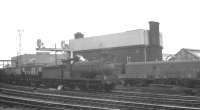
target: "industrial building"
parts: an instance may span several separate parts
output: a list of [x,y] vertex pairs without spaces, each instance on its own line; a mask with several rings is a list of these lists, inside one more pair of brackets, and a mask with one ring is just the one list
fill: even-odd
[[42,65],[55,65],[62,64],[62,60],[61,62],[62,59],[66,59],[64,55],[62,54],[51,54],[48,52],[38,52],[35,54],[26,54],[18,56],[16,56],[11,58],[12,62],[11,61],[11,66],[14,67],[18,65],[25,65],[29,64]]
[[69,42],[69,46],[73,51],[75,56],[76,54],[81,55],[87,59],[90,60],[97,60],[102,59],[107,61],[116,62],[121,62],[125,63],[130,62],[135,62],[154,61],[158,61],[162,60],[162,47],[163,49],[162,42],[162,37],[159,31],[159,23],[157,22],[150,21],[149,24],[149,30],[141,29],[133,30],[120,33],[111,34],[107,35],[98,36],[83,38],[85,37],[75,37],[75,39],[71,39]]
[[194,49],[188,49],[184,48],[182,49],[176,53],[173,57],[168,60],[170,61],[196,61],[200,60],[200,50]]

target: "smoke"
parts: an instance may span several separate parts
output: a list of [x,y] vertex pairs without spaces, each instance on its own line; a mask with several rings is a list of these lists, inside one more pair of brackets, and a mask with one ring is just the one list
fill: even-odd
[[87,59],[80,55],[76,55],[79,59],[80,62],[87,62],[88,60]]

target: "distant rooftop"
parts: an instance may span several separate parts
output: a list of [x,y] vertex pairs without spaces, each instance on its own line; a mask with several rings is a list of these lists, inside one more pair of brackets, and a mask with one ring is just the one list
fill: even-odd
[[200,58],[200,50],[194,49],[190,49],[182,48],[185,50],[199,58]]
[[178,61],[183,60],[181,61],[185,60],[189,60],[194,61],[200,60],[200,50],[196,49],[192,49],[182,48],[181,50],[176,53],[173,57],[168,60],[172,61],[170,60]]

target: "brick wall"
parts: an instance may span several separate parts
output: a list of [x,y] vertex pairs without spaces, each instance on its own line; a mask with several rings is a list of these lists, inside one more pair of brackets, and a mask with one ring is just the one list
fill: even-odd
[[[74,55],[78,55],[77,54],[81,55],[85,58],[89,60],[103,60],[107,61],[123,63],[127,63],[127,61],[132,62],[141,62],[145,61],[145,59],[148,61],[162,60],[162,48],[158,47],[146,47],[143,45],[139,45],[137,46],[132,46],[122,47],[112,48],[102,49],[90,50],[78,51],[74,52]],[[145,52],[146,49],[146,53]],[[146,58],[145,57],[146,54]]]

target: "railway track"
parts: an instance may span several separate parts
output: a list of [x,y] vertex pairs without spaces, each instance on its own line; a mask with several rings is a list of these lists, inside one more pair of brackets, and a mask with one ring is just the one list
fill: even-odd
[[[182,100],[195,101],[200,101],[200,97],[196,96],[175,95],[161,94],[150,92],[135,92],[131,91],[131,92],[119,90],[115,91],[112,92],[112,94],[103,92],[104,93],[100,92],[95,92],[91,91],[93,92],[76,91],[72,90],[74,91],[67,90],[69,91],[50,91],[46,89],[38,88],[37,89],[38,92],[51,93],[61,94],[66,95],[64,94],[69,95],[74,95],[81,94],[81,96],[96,96],[97,94],[104,95],[112,95],[110,96],[115,95],[117,95],[122,96],[120,95],[129,96],[135,96],[151,98],[153,97],[154,98],[168,99],[175,100],[180,100],[178,99]],[[18,86],[14,86],[6,84],[7,85],[3,84],[0,83],[0,86],[6,88],[17,89],[30,91],[32,88],[32,90],[35,88],[30,87]]]
[[[92,93],[84,92],[85,93],[78,91],[70,91],[60,92],[56,91],[53,93],[57,93],[65,95],[84,97],[89,97],[103,99],[108,99],[120,101],[125,101],[136,102],[140,103],[141,102],[153,104],[161,104],[170,105],[179,106],[192,107],[196,107],[200,108],[200,97],[188,96],[173,95],[159,94],[145,93],[133,92],[117,91],[110,93],[104,93],[100,92],[94,93],[90,92]],[[45,91],[40,91],[43,92]]]
[[118,110],[116,109],[115,109],[103,107],[87,106],[75,104],[71,104],[63,103],[55,101],[49,101],[38,99],[24,97],[14,96],[2,94],[0,94],[0,103],[11,104],[13,104],[23,106],[38,108],[46,109],[59,110],[67,109],[71,108],[75,109],[88,110],[88,109],[91,110]]
[[[91,92],[90,93],[86,92],[74,91],[67,91],[63,92],[55,91],[54,93],[66,95],[75,96],[86,97],[90,97],[102,99],[108,99],[122,101],[140,102],[143,102],[153,104],[163,104],[177,106],[193,107],[197,107],[200,108],[200,97],[188,96],[175,95],[159,94],[146,93],[136,92],[119,91],[115,91],[111,93],[105,93],[99,92],[95,93]],[[40,90],[38,91],[44,92],[46,92],[42,90]],[[52,93],[52,92],[53,91],[49,92]]]
[[124,91],[117,90],[119,91],[114,91],[114,93],[125,95],[135,96],[148,97],[161,98],[165,99],[180,100],[196,101],[200,102],[200,97],[198,96],[190,96],[176,95],[161,94],[157,93],[145,92],[136,92],[130,91],[132,92],[128,91],[130,92]]
[[144,93],[138,92],[134,92],[118,91],[113,92],[120,97],[129,96],[125,98],[127,99],[126,100],[143,102],[147,102],[159,104],[163,104],[179,106],[193,107],[197,107],[200,108],[200,97],[188,96],[173,95],[161,94]]
[[[140,103],[125,102],[113,100],[103,99],[88,98],[84,97],[80,97],[72,96],[63,95],[51,94],[43,93],[33,92],[35,93],[24,91],[19,91],[13,90],[5,89],[1,91],[4,94],[14,96],[30,98],[39,99],[46,100],[44,101],[51,100],[56,101],[64,103],[69,103],[74,105],[77,104],[86,106],[90,106],[95,105],[95,108],[100,108],[105,107],[110,109],[108,110],[117,109],[128,110],[132,110],[133,108],[137,110],[141,109],[145,109],[147,106],[149,107],[148,110],[152,110],[156,108],[155,107],[151,105],[148,105]],[[153,107],[150,107],[151,106]]]
[[[134,110],[132,109],[138,110],[142,109],[149,110],[161,110],[159,109],[166,110],[199,110],[200,108],[194,107],[176,106],[172,105],[160,104],[144,103],[131,101],[124,101],[120,100],[106,99],[95,98],[87,97],[74,96],[64,95],[53,94],[45,93],[33,92],[23,91],[19,91],[8,89],[1,89],[4,94],[15,96],[22,96],[23,93],[23,97],[39,98],[45,100],[54,100],[65,103],[70,101],[71,102],[76,102],[74,103],[70,103],[73,104],[77,103],[77,98],[79,101],[79,103],[85,102],[84,105],[90,106],[92,105],[99,104],[102,106],[112,109],[117,109]],[[86,105],[89,104],[91,105]],[[112,97],[114,97],[113,95]],[[122,98],[121,96],[120,98]]]

